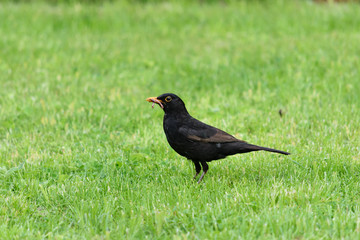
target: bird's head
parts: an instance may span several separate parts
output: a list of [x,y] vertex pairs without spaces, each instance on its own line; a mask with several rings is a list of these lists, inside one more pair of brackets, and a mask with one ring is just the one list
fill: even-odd
[[145,99],[149,102],[153,102],[153,107],[155,103],[159,105],[164,111],[165,113],[176,112],[183,112],[185,111],[187,113],[184,102],[181,99],[181,98],[174,94],[170,93],[165,93],[157,97],[152,97]]

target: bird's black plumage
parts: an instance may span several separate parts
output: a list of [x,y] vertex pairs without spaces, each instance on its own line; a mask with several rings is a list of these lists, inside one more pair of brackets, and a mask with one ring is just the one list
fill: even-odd
[[272,152],[289,155],[290,153],[274,149],[253,145],[238,139],[231,135],[219,129],[206,124],[192,117],[188,112],[183,101],[177,96],[171,93],[166,93],[156,97],[148,98],[147,101],[159,104],[160,107],[164,109],[163,127],[168,141],[170,145],[176,152],[192,161],[195,165],[196,174],[194,177],[195,179],[200,172],[202,166],[203,172],[198,182],[199,184],[208,170],[208,162],[215,160],[224,158],[227,156],[236,154],[262,150]]

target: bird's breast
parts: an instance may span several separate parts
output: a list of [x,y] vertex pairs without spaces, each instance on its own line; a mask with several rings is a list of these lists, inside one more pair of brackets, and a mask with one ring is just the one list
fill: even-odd
[[179,126],[176,122],[172,121],[164,121],[164,125],[163,126],[165,134],[170,144],[175,141],[177,140],[181,137],[178,130],[179,130]]
[[181,121],[177,121],[177,119],[168,118],[164,117],[163,128],[168,142],[173,149],[181,155],[186,156],[186,151],[189,147],[188,145],[188,141],[184,135],[179,132],[180,127],[182,126],[182,122]]

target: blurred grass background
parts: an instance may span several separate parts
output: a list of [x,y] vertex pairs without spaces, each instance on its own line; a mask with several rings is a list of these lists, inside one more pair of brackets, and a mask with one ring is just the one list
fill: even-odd
[[[40,3],[61,4],[93,4],[114,3],[119,2],[132,4],[137,3],[178,3],[176,2],[191,4],[191,3],[204,4],[214,3],[217,4],[233,4],[239,2],[246,2],[251,3],[253,2],[274,4],[283,3],[283,1],[281,0],[269,1],[271,0],[239,0],[241,1],[235,0],[193,0],[195,1],[187,0],[183,0],[179,1],[173,0],[1,0],[1,2],[14,3],[36,3],[36,2]],[[303,2],[328,3],[332,4],[335,3],[358,3],[360,0],[298,0],[296,1]]]
[[[100,4],[66,3],[53,4],[33,0],[29,2],[0,2],[0,43],[0,239],[38,238],[107,239],[126,238],[193,239],[216,238],[315,239],[357,239],[360,231],[359,204],[359,107],[360,8],[358,4],[317,4],[310,1],[268,2],[155,2],[143,3],[105,1]],[[145,98],[172,91],[182,97],[192,115],[252,143],[289,151],[293,154],[287,158],[262,152],[230,157],[225,160],[213,162],[203,184],[197,186],[191,179],[194,172],[192,163],[177,155],[168,145],[162,130],[162,112],[160,108],[151,109]],[[286,114],[282,117],[277,113],[280,109]]]

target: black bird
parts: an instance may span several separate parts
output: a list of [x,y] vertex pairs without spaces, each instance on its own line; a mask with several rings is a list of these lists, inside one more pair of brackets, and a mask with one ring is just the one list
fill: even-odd
[[152,108],[156,102],[164,111],[163,127],[169,144],[176,152],[190,160],[194,163],[196,172],[194,178],[195,180],[201,170],[202,165],[203,172],[198,182],[199,184],[209,168],[207,162],[227,157],[227,156],[236,154],[262,150],[272,152],[288,155],[291,153],[269,148],[253,145],[238,139],[231,135],[219,129],[206,124],[192,117],[188,112],[183,101],[176,95],[171,93],[170,93],[166,93],[156,97],[151,97],[145,100],[153,103]]

